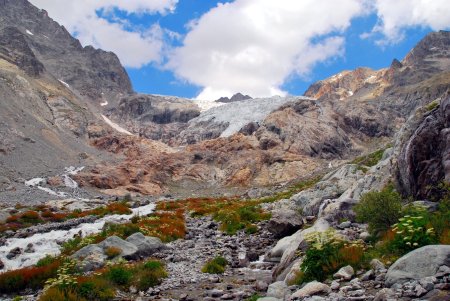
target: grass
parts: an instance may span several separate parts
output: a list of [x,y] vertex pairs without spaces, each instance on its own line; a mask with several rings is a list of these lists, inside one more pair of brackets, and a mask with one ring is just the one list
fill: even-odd
[[382,158],[383,154],[386,149],[387,148],[383,148],[364,156],[358,157],[354,159],[351,163],[356,164],[360,167],[358,169],[363,171],[364,172],[365,172],[371,167],[376,165]]
[[213,259],[205,263],[205,265],[203,266],[201,271],[204,273],[215,274],[223,274],[227,265],[228,265],[228,261],[223,257],[222,256],[218,256]]

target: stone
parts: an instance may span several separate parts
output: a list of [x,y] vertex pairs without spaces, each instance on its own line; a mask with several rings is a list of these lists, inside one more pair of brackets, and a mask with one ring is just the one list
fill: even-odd
[[286,236],[291,235],[301,228],[303,222],[300,213],[297,211],[289,209],[285,210],[278,210],[272,211],[272,216],[268,224],[268,230],[277,238],[281,238]]
[[223,291],[218,289],[213,289],[215,290],[212,290],[208,292],[209,296],[213,297],[214,298],[220,297],[224,295],[224,292]]
[[4,264],[2,260],[0,258],[0,270],[4,269]]
[[353,268],[349,265],[344,267],[343,267],[337,272],[333,275],[333,278],[338,279],[350,280],[353,277],[354,273],[355,273]]
[[35,251],[34,247],[32,243],[29,243],[25,249],[24,252],[27,253],[34,253]]
[[308,283],[302,288],[298,290],[291,296],[291,300],[293,300],[310,296],[312,296],[320,294],[328,294],[331,292],[331,288],[327,285],[317,281],[313,281]]
[[292,241],[292,237],[290,235],[279,240],[269,253],[269,257],[274,258],[272,257],[281,258],[284,252]]
[[6,258],[10,260],[15,258],[19,255],[22,254],[22,249],[18,247],[11,249],[6,256]]
[[372,270],[370,270],[366,272],[361,276],[361,280],[363,281],[367,281],[375,278],[374,271]]
[[395,283],[403,283],[412,280],[418,280],[426,277],[433,276],[436,274],[440,266],[445,265],[450,265],[450,245],[429,245],[410,252],[399,259],[390,267],[386,275],[385,286],[390,287]]
[[295,282],[298,275],[301,271],[301,265],[303,261],[302,258],[298,258],[300,259],[295,260],[292,265],[284,280],[285,283],[290,284]]
[[339,282],[334,280],[331,284],[330,287],[332,290],[338,290],[340,286],[340,283]]
[[259,281],[256,281],[255,285],[255,289],[259,291],[266,291],[268,289],[268,285],[267,282],[261,280],[257,280]]
[[345,229],[350,227],[351,225],[351,221],[345,221],[341,223],[337,226],[340,229]]
[[84,272],[96,270],[104,266],[107,259],[107,257],[104,253],[103,249],[98,246],[99,245],[91,244],[86,246],[79,250],[70,257],[77,259],[82,262],[81,263],[82,268]]
[[249,265],[250,261],[248,257],[246,252],[239,252],[238,255],[238,267],[247,267]]
[[288,239],[284,242],[288,245],[285,250],[278,266],[274,269],[272,277],[276,279],[278,275],[282,274],[285,269],[288,268],[295,258],[296,257],[296,253],[299,248],[306,248],[305,235],[315,232],[324,232],[330,227],[327,221],[323,219],[318,219],[312,227],[302,230],[297,231],[296,233],[288,237]]
[[257,301],[282,301],[284,300],[272,297],[264,297],[262,298],[258,298]]
[[103,241],[98,244],[97,245],[105,251],[108,248],[113,247],[122,250],[121,254],[119,255],[126,259],[137,259],[139,251],[137,246],[120,238],[117,236],[110,236]]
[[266,295],[267,297],[271,297],[278,298],[283,300],[288,292],[288,288],[285,282],[283,281],[278,281],[269,285]]
[[376,271],[383,270],[385,269],[385,265],[379,260],[377,259],[373,259],[370,261],[370,265],[372,269]]
[[155,237],[147,237],[142,234],[143,233],[138,232],[129,236],[126,240],[128,242],[136,246],[137,247],[139,256],[147,257],[160,250],[164,248],[165,246],[159,238]]
[[367,241],[368,240],[370,236],[369,232],[365,231],[364,231],[359,234],[359,238],[365,241]]
[[434,288],[434,283],[438,281],[437,280],[435,277],[428,277],[421,279],[419,282],[420,284],[427,292],[433,290]]
[[380,290],[379,290],[374,297],[373,301],[386,301],[397,300],[396,295],[394,291],[388,288],[384,288]]

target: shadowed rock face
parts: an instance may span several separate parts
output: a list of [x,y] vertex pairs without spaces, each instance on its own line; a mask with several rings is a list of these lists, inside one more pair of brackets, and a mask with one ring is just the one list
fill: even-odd
[[405,194],[414,196],[418,198],[429,198],[435,196],[439,192],[435,187],[441,182],[450,182],[450,95],[443,100],[438,108],[426,113],[416,129],[404,145],[399,157],[397,167],[397,178],[400,185]]
[[[133,93],[132,86],[127,74],[114,53],[95,49],[90,46],[82,47],[78,40],[72,37],[65,28],[48,17],[46,11],[38,9],[25,0],[1,0],[0,5],[0,29],[2,29],[2,43],[15,47],[15,51],[21,51],[24,58],[32,58],[32,60],[24,59],[18,66],[32,72],[36,75],[40,73],[41,65],[56,78],[65,82],[82,95],[94,100],[106,99],[112,103],[118,95],[123,95]],[[13,26],[15,30],[3,28]],[[22,32],[21,37],[16,31]],[[14,40],[14,43],[7,42]]]

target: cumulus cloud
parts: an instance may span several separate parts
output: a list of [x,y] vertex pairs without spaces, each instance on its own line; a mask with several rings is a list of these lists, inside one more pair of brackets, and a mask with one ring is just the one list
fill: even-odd
[[358,0],[299,0],[237,0],[231,3],[220,4],[190,24],[190,30],[185,37],[182,46],[174,50],[169,57],[168,65],[176,74],[190,83],[204,87],[197,99],[214,99],[220,96],[229,96],[237,91],[256,96],[267,96],[277,94],[285,94],[280,88],[286,78],[293,74],[306,75],[315,64],[343,53],[344,39],[340,36],[350,25],[351,19],[366,12],[365,2]]
[[378,44],[395,43],[401,41],[404,37],[404,30],[410,27],[428,27],[434,30],[438,30],[450,28],[450,6],[448,0],[394,0],[375,0],[374,7],[378,16],[378,24],[373,28],[372,33],[379,33],[384,34],[385,38],[377,41]]
[[166,14],[172,12],[175,8],[178,0],[98,0],[94,1],[90,0],[31,0],[32,3],[38,7],[47,10],[49,14],[54,20],[63,25],[80,40],[83,45],[89,45],[106,50],[115,52],[125,66],[138,68],[151,62],[159,62],[162,56],[162,52],[164,48],[164,30],[156,24],[149,28],[144,30],[130,28],[130,24],[125,20],[111,18],[108,20],[97,15],[97,11],[101,10],[111,15],[115,8],[128,14],[136,13],[139,14]]

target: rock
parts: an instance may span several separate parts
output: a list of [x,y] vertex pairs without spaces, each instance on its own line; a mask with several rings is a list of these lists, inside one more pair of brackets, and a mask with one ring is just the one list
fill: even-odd
[[279,240],[269,253],[269,256],[272,258],[280,258],[282,257],[284,252],[292,241],[292,237],[290,235]]
[[139,256],[147,257],[160,250],[164,248],[165,246],[159,238],[155,237],[147,237],[142,234],[143,233],[138,232],[129,236],[126,240],[128,242],[136,246],[137,247]]
[[436,274],[440,266],[445,265],[450,265],[450,245],[430,245],[415,250],[405,255],[396,261],[389,269],[386,275],[385,286],[390,287],[395,283],[403,283],[410,280],[418,280],[426,277],[433,276]]
[[24,251],[26,253],[34,253],[35,251],[35,250],[32,243],[29,243]]
[[365,241],[367,241],[370,236],[369,232],[365,231],[363,233],[362,231],[359,235],[359,238]]
[[440,266],[435,276],[436,277],[440,278],[441,277],[445,276],[450,275],[450,268],[448,266],[444,265],[442,266]]
[[376,271],[383,270],[385,269],[385,265],[379,260],[377,259],[373,259],[370,261],[370,265],[372,269]]
[[334,280],[331,284],[330,287],[332,290],[338,290],[340,286],[340,283],[339,282]]
[[224,295],[224,292],[223,291],[218,289],[215,289],[210,291],[209,290],[208,295],[214,298],[220,297]]
[[281,238],[292,234],[299,230],[303,224],[301,216],[298,211],[292,210],[284,210],[280,210],[272,211],[272,216],[270,220],[269,219],[268,230],[277,238]]
[[255,289],[259,291],[266,291],[268,289],[268,285],[267,282],[259,280],[255,283]]
[[394,291],[388,288],[384,288],[377,292],[373,300],[374,301],[392,301],[397,300],[397,298]]
[[292,294],[291,299],[292,300],[298,299],[310,296],[321,294],[328,294],[331,292],[331,288],[327,285],[320,282],[314,281],[306,284],[304,287]]
[[278,275],[282,274],[285,269],[290,266],[296,255],[297,251],[301,245],[305,248],[306,247],[305,236],[306,235],[313,232],[322,232],[326,231],[329,227],[329,223],[323,219],[318,219],[313,226],[304,230],[299,230],[294,234],[290,236],[285,242],[288,246],[284,252],[279,264],[274,270],[272,275],[273,279],[276,279]]
[[264,297],[262,298],[258,298],[257,301],[282,301],[284,300],[272,297]]
[[437,280],[435,277],[428,277],[421,279],[419,282],[422,287],[428,292],[434,289],[434,283],[438,281]]
[[345,229],[350,227],[351,225],[351,221],[347,221],[340,223],[337,227],[340,229]]
[[83,271],[87,272],[88,271],[92,271],[97,269],[103,267],[107,259],[107,257],[104,253],[103,249],[97,245],[91,244],[86,246],[74,253],[71,257],[80,261],[83,268]]
[[288,292],[288,288],[285,282],[283,281],[278,281],[269,285],[266,295],[268,297],[272,297],[284,300],[285,297]]
[[10,250],[6,256],[6,258],[10,260],[15,258],[19,255],[22,254],[22,249],[18,247],[15,248]]
[[361,276],[361,280],[363,281],[367,281],[375,278],[374,271],[372,270],[370,270],[366,272]]
[[301,258],[296,260],[295,260],[292,265],[284,280],[285,283],[290,284],[294,283],[297,277],[298,273],[302,272],[301,271],[301,265],[303,261]]
[[239,252],[238,257],[238,267],[247,267],[249,265],[250,261],[248,257],[246,252]]
[[4,264],[2,260],[0,258],[0,270],[4,269]]
[[334,274],[332,278],[339,279],[349,280],[353,277],[354,273],[354,269],[349,265],[339,269],[339,271]]
[[102,241],[97,245],[105,251],[106,251],[107,248],[112,247],[120,249],[122,251],[120,255],[121,256],[126,259],[137,259],[139,251],[137,246],[120,238],[117,236],[111,236]]

